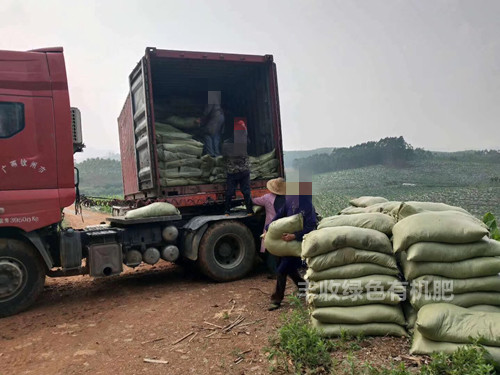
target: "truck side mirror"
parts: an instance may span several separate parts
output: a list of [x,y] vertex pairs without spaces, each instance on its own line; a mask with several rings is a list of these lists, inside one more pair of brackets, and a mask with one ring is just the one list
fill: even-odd
[[75,107],[71,107],[72,128],[73,144],[73,148],[74,152],[82,152],[85,146],[83,142],[82,132],[81,119],[81,114],[79,109]]

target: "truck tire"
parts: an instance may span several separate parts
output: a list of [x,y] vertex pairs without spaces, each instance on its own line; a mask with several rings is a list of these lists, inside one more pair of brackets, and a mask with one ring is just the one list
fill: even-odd
[[37,251],[30,245],[22,241],[11,239],[0,239],[0,318],[15,314],[27,308],[34,302],[41,292],[43,288],[45,279],[45,267]]
[[203,236],[200,243],[198,258],[198,266],[205,275],[216,281],[230,281],[242,278],[252,269],[256,251],[254,239],[250,230],[243,224],[237,221],[222,221],[210,225]]

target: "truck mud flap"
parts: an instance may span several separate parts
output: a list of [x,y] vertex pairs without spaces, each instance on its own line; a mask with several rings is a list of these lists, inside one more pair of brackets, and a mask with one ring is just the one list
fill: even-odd
[[198,251],[200,242],[205,232],[208,227],[208,223],[207,223],[195,230],[190,231],[185,237],[184,243],[183,256],[191,260],[196,261],[198,257]]

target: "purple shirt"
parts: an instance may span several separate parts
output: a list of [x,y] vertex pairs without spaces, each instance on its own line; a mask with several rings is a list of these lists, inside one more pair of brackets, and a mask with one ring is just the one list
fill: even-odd
[[[265,228],[269,225],[276,214],[274,204],[276,199],[276,195],[272,193],[268,193],[260,197],[254,198],[252,200],[254,205],[264,206],[266,214],[265,223]],[[260,252],[263,253],[265,252],[264,240],[262,238]]]

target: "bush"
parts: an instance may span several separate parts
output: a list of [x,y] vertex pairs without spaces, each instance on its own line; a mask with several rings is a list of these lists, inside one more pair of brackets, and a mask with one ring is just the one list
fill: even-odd
[[500,241],[500,230],[497,223],[495,216],[491,213],[489,212],[483,216],[483,222],[489,227],[490,233],[492,238],[498,241]]
[[426,375],[492,375],[496,374],[494,367],[487,358],[487,353],[484,348],[476,345],[471,345],[460,348],[452,354],[437,353],[432,355],[430,364],[422,367],[421,374]]

